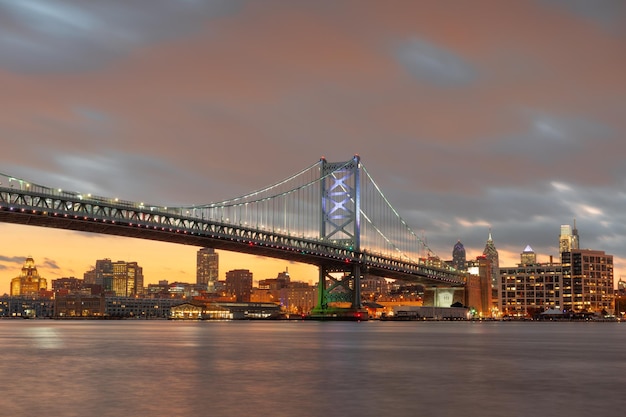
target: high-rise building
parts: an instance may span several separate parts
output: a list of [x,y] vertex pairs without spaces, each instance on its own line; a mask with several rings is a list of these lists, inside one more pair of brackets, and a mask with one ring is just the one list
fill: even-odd
[[112,290],[117,296],[128,297],[143,294],[143,271],[137,262],[132,262],[118,261],[112,263],[113,269]]
[[568,311],[576,312],[595,312],[600,313],[604,311],[609,312],[612,308],[614,294],[613,255],[608,255],[603,251],[584,249],[572,249],[568,252],[561,253],[561,261],[564,269],[563,286],[563,308]]
[[490,229],[488,239],[484,250],[482,254],[488,258],[491,264],[492,274],[491,272],[492,287],[496,289],[499,282],[499,275],[500,271],[499,264],[499,256],[492,237],[491,231]]
[[237,302],[250,302],[252,288],[253,276],[252,272],[246,269],[229,270],[226,274],[226,288],[227,292],[235,296]]
[[568,252],[572,250],[579,249],[579,240],[578,231],[576,227],[576,222],[574,218],[574,225],[573,230],[570,225],[561,225],[560,231],[559,242],[559,252],[561,253]]
[[198,249],[197,256],[197,273],[196,282],[197,284],[206,286],[207,292],[215,292],[215,285],[219,277],[219,254],[212,248],[205,248]]
[[143,294],[143,273],[142,269],[137,262],[130,262],[120,261],[114,262],[108,259],[97,260],[95,268],[91,271],[86,272],[84,276],[86,284],[92,284],[101,285],[104,291],[108,293],[113,293],[117,296],[128,297]]
[[37,295],[40,290],[47,290],[47,280],[39,275],[33,258],[29,256],[26,259],[19,276],[12,279],[10,286],[10,296]]
[[466,265],[466,252],[464,247],[462,243],[458,240],[453,249],[452,254],[452,261],[451,266],[457,270],[462,270],[460,271],[466,270],[467,266]]

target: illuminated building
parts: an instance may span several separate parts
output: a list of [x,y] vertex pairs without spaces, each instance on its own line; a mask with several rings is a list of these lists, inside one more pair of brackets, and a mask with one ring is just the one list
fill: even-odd
[[569,252],[572,250],[579,249],[579,238],[575,220],[573,230],[570,225],[561,225],[559,240],[559,253]]
[[465,249],[463,245],[459,240],[454,246],[452,253],[452,259],[451,266],[457,270],[461,270],[462,271],[466,270],[466,253]]
[[484,250],[483,255],[487,257],[491,263],[491,270],[492,287],[496,289],[499,282],[499,255],[492,238],[491,232],[490,230],[488,239]]
[[205,286],[205,290],[209,292],[215,292],[215,284],[218,280],[219,276],[219,254],[212,248],[205,248],[198,249],[197,254],[197,266],[196,283]]
[[554,263],[551,258],[549,263],[536,263],[536,254],[529,245],[524,250],[520,255],[520,263],[514,267],[499,267],[500,276],[498,308],[504,316],[519,317],[532,317],[548,309],[561,309],[563,305],[563,266],[558,263]]
[[133,296],[143,294],[143,269],[135,262],[130,262],[120,261],[114,262],[109,259],[97,260],[94,270],[85,273],[85,284],[92,284],[101,285],[105,292],[111,294],[118,296]]
[[292,282],[287,287],[280,289],[280,298],[281,304],[288,313],[296,313],[300,314],[309,313],[315,306],[317,302],[317,298],[318,290],[317,286],[312,286],[305,282]]
[[561,253],[561,259],[564,270],[563,286],[564,290],[563,301],[563,310],[574,312],[596,312],[611,311],[614,297],[613,255],[608,255],[603,251],[583,249],[572,249],[571,251]]
[[226,272],[226,291],[235,296],[237,302],[250,302],[251,298],[253,275],[248,269],[237,269]]
[[54,313],[55,317],[101,317],[105,315],[105,298],[102,296],[96,296],[77,294],[71,294],[73,295],[57,296],[54,301]]
[[286,287],[290,284],[290,276],[287,269],[286,271],[282,272],[278,274],[277,278],[271,278],[260,280],[258,285],[259,289],[264,290],[276,291]]
[[537,263],[535,254],[528,245],[521,255],[521,262],[515,267],[507,267],[499,268],[501,274],[499,291],[500,295],[499,307],[503,314],[514,316],[533,316],[539,311],[550,309],[560,310],[572,317],[580,317],[587,313],[599,315],[613,311],[614,295],[613,256],[602,251],[578,248],[579,239],[577,230],[563,224],[559,238],[560,263],[554,263],[551,256],[549,263]]
[[10,296],[37,295],[42,290],[47,290],[47,280],[39,275],[33,259],[31,256],[26,259],[19,276],[12,279],[10,286]]
[[66,278],[60,278],[52,280],[52,289],[56,292],[63,291],[67,293],[77,292],[83,289],[84,280],[79,278],[71,277]]
[[494,309],[494,304],[491,274],[492,273],[491,262],[485,255],[476,257],[476,259],[467,263],[467,269],[469,273],[466,284],[465,299],[465,305],[473,309],[474,313],[481,317],[494,317],[497,315]]
[[528,244],[521,254],[521,264],[524,265],[533,265],[537,263],[537,259],[536,254],[532,248]]

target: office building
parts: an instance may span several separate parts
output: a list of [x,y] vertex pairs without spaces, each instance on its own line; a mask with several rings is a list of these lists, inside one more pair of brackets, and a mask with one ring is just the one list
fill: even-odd
[[212,248],[205,248],[207,247],[197,250],[197,270],[196,283],[205,286],[205,290],[209,292],[216,292],[215,285],[219,277],[219,254]]
[[94,269],[85,273],[84,278],[85,284],[92,284],[101,285],[105,293],[122,297],[129,297],[143,294],[143,284],[144,280],[142,267],[139,266],[137,262],[132,262],[118,261],[114,262],[109,259],[96,260],[96,265]]
[[571,251],[561,253],[561,260],[564,270],[563,286],[564,288],[563,309],[574,313],[585,312],[594,312],[599,313],[613,311],[614,293],[613,256],[607,254],[603,251],[584,249],[571,249]]
[[249,270],[245,269],[230,270],[226,274],[226,291],[235,297],[237,302],[250,302],[251,298],[253,275]]
[[451,266],[457,270],[462,270],[460,271],[466,270],[467,266],[466,265],[466,253],[465,249],[463,245],[459,240],[454,246],[452,253],[452,259]]
[[499,268],[500,276],[500,282],[498,290],[498,308],[502,315],[516,318],[533,317],[548,309],[561,309],[563,305],[563,266],[559,263],[553,263],[552,257],[548,263],[537,263],[536,254],[529,245],[524,250],[520,255],[520,263],[513,267],[505,267]]

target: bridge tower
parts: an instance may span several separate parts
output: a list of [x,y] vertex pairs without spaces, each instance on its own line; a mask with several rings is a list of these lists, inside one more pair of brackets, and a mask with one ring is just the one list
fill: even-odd
[[[356,156],[347,162],[331,163],[322,158],[320,171],[321,201],[320,238],[335,245],[343,246],[355,255],[360,254],[360,206],[361,202],[360,189],[360,156]],[[311,318],[326,319],[367,319],[367,314],[361,303],[361,269],[360,262],[347,258],[345,267],[341,268],[322,265],[319,267],[318,298],[317,304],[311,313]]]

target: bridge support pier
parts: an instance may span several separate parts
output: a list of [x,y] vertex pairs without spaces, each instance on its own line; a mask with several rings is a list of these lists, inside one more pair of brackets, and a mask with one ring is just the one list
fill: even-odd
[[368,315],[367,310],[363,308],[361,300],[361,292],[360,283],[361,273],[359,264],[353,264],[351,270],[333,270],[323,266],[319,267],[318,296],[317,306],[310,313],[309,318],[319,320],[342,320],[363,321],[368,319]]

